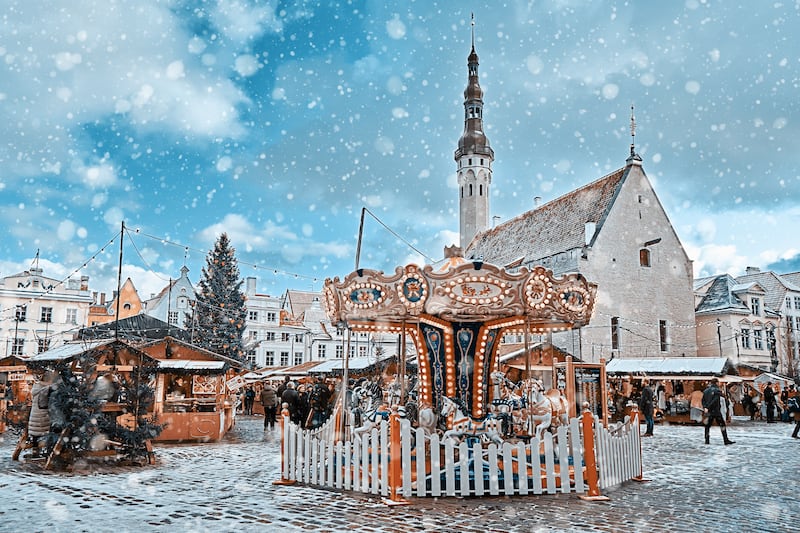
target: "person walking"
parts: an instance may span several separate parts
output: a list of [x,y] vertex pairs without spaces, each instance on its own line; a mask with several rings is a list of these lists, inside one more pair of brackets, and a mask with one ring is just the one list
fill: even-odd
[[766,404],[766,414],[768,423],[774,423],[774,415],[775,405],[776,399],[774,390],[771,381],[768,381],[765,387],[763,392],[764,400]]
[[720,401],[722,396],[721,390],[719,388],[717,378],[713,378],[708,386],[703,392],[702,404],[706,418],[704,429],[705,440],[705,444],[710,444],[710,428],[712,423],[716,421],[721,430],[724,444],[728,445],[736,443],[728,438],[725,420],[721,410],[722,406]]
[[244,414],[249,416],[253,414],[253,408],[255,397],[255,392],[252,387],[253,386],[248,385],[245,390],[244,397]]
[[652,437],[654,428],[654,395],[648,379],[645,379],[641,381],[643,386],[639,402],[639,408],[645,418],[646,426],[646,431],[643,436],[646,437]]
[[264,430],[270,429],[274,429],[276,420],[276,415],[278,404],[278,399],[276,391],[269,383],[266,382],[260,393],[260,401],[264,409],[265,416],[264,421]]

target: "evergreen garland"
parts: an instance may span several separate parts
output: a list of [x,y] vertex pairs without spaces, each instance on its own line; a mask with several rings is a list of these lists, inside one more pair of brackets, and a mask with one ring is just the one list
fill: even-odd
[[199,282],[194,316],[193,333],[194,343],[208,350],[238,361],[244,361],[244,353],[242,337],[244,331],[246,314],[245,297],[241,290],[242,283],[234,248],[231,247],[227,234],[222,233],[207,256],[206,265],[202,270],[202,277]]

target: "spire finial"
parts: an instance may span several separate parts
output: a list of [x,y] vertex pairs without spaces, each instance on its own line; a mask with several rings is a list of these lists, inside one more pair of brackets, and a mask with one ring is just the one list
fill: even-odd
[[471,42],[472,50],[474,50],[475,44],[475,31],[474,33],[475,25],[474,12],[472,12],[471,15]]
[[635,156],[635,135],[636,125],[634,111],[634,106],[635,105],[631,104],[631,116],[630,120],[631,142],[630,152],[631,156]]

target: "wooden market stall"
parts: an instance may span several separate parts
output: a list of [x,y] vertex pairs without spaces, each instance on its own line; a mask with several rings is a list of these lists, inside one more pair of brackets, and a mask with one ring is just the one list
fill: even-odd
[[698,423],[700,418],[696,415],[692,420],[692,405],[697,406],[704,390],[712,378],[717,377],[722,384],[738,383],[741,379],[737,374],[736,368],[727,357],[654,357],[650,358],[616,358],[606,363],[606,372],[608,383],[609,402],[612,412],[612,419],[619,420],[629,413],[632,407],[638,400],[642,387],[641,383],[644,378],[648,378],[655,394],[656,402],[656,421],[664,421],[674,423]]
[[30,387],[34,377],[29,374],[23,360],[15,356],[0,357],[0,433],[6,430],[8,425],[22,425],[27,419],[28,407],[30,399]]
[[236,398],[227,385],[228,381],[236,376],[243,366],[240,362],[171,337],[167,337],[144,345],[140,349],[157,362],[157,372],[155,384],[155,400],[153,411],[164,428],[156,441],[218,441],[235,425],[235,414]]

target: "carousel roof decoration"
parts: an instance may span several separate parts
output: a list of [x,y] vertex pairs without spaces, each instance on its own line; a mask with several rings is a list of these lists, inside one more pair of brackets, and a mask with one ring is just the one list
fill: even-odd
[[325,308],[332,323],[362,331],[405,332],[414,343],[418,354],[419,392],[422,401],[435,405],[442,396],[457,398],[468,408],[473,419],[487,415],[489,401],[487,394],[490,373],[498,369],[497,349],[503,334],[516,331],[533,333],[578,328],[588,323],[593,312],[597,287],[578,273],[556,278],[551,271],[539,265],[530,270],[524,267],[512,272],[488,263],[464,260],[457,250],[448,250],[444,266],[438,270],[429,265],[421,268],[413,264],[397,268],[393,274],[367,269],[358,269],[343,278],[326,279],[323,291]]

